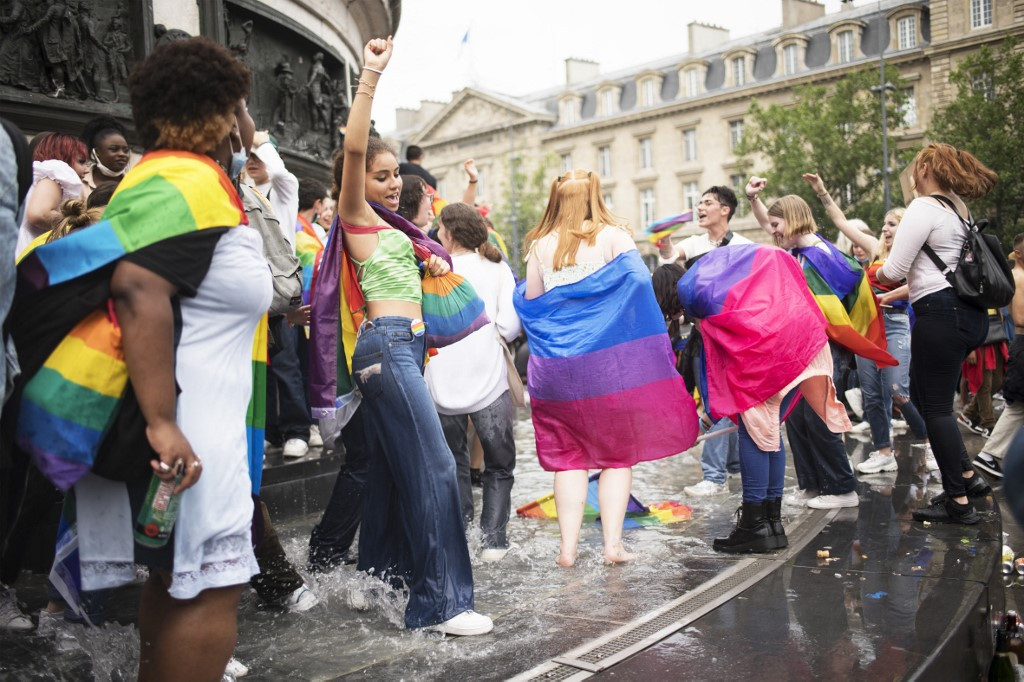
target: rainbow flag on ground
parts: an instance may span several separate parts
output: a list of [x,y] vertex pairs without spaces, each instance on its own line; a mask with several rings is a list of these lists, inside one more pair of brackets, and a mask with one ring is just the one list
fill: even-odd
[[[689,506],[669,501],[646,505],[630,494],[623,526],[625,530],[649,525],[674,523],[689,520],[692,516],[692,510]],[[520,507],[516,511],[517,515],[527,518],[544,519],[556,519],[557,513],[553,493]],[[600,508],[598,494],[598,480],[601,472],[589,476],[587,497],[585,505],[584,518],[590,521],[600,521]]]
[[302,268],[302,303],[308,305],[311,299],[311,292],[316,270],[319,266],[324,247],[312,225],[300,214],[297,218],[295,229],[295,250]]
[[699,430],[694,402],[677,371],[663,316],[654,297],[650,273],[636,250],[629,250],[579,282],[553,288],[537,298],[526,299],[524,281],[515,289],[514,302],[530,342],[528,382],[538,455],[543,468],[550,470],[622,467],[683,452],[693,445]]
[[824,317],[805,283],[800,264],[782,249],[758,244],[741,244],[714,249],[698,259],[677,284],[678,296],[687,315],[701,320],[704,360],[699,381],[706,408],[714,420],[737,415],[777,394],[801,373],[827,342]]
[[829,250],[827,252],[817,246],[793,248],[792,253],[802,265],[807,284],[828,323],[826,331],[830,339],[857,355],[870,359],[880,366],[896,366],[899,362],[886,352],[886,336],[881,312],[864,271],[852,257],[843,253],[831,243],[819,237]]
[[37,305],[36,295],[60,296],[69,301],[76,293],[75,285],[55,291],[52,286],[81,278],[81,287],[101,287],[103,305],[76,320],[48,320],[35,342],[52,350],[39,367],[25,367],[27,380],[19,403],[16,442],[56,486],[66,491],[90,469],[99,446],[115,414],[127,382],[119,330],[109,302],[109,273],[103,276],[101,269],[127,254],[166,239],[205,229],[233,227],[247,222],[238,194],[221,168],[208,157],[184,152],[150,152],[122,179],[100,223],[34,249],[18,264],[18,306]]
[[694,212],[692,209],[680,214],[655,221],[646,227],[645,231],[648,235],[648,239],[651,243],[655,243],[670,235],[681,228],[687,223],[692,221],[694,216]]

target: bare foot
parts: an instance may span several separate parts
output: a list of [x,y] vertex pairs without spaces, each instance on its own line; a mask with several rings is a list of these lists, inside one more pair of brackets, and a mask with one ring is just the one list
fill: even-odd
[[609,564],[617,564],[631,561],[637,558],[637,555],[632,553],[626,552],[622,545],[620,545],[612,549],[605,549],[604,556],[605,562]]
[[561,567],[570,567],[574,566],[577,556],[574,554],[567,554],[561,553],[556,559],[556,564]]

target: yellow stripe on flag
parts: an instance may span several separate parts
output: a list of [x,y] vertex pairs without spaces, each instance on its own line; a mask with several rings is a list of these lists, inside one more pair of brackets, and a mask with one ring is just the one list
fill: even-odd
[[89,346],[80,338],[68,335],[58,346],[43,365],[57,372],[68,381],[106,396],[118,398],[122,395],[125,385],[124,381],[127,371],[124,361]]

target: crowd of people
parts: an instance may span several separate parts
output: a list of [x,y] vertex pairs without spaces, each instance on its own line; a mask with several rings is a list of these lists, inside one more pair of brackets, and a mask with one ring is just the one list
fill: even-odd
[[[505,558],[516,460],[513,426],[526,392],[507,345],[525,333],[531,347],[527,385],[540,465],[552,472],[562,568],[575,565],[591,470],[597,470],[605,563],[630,562],[622,536],[634,465],[686,452],[703,432],[702,481],[681,491],[694,498],[725,494],[730,474],[742,478],[742,501],[734,529],[711,544],[722,553],[770,552],[788,546],[783,520],[786,431],[799,486],[787,503],[823,510],[857,506],[856,477],[843,440],[852,423],[842,397],[854,388],[873,449],[856,473],[896,471],[894,412],[909,426],[922,467],[941,472],[943,493],[913,515],[918,521],[977,524],[973,499],[991,491],[974,467],[999,478],[1002,458],[1024,419],[1024,339],[1024,234],[1013,242],[1017,293],[1007,311],[986,311],[960,300],[938,261],[955,270],[964,243],[969,201],[989,192],[997,177],[969,153],[941,143],[925,146],[912,165],[918,199],[886,214],[878,237],[846,217],[817,174],[805,174],[849,252],[822,238],[808,203],[792,194],[764,203],[771,179],[752,176],[743,196],[771,245],[757,244],[729,229],[740,200],[728,186],[710,186],[694,209],[701,234],[658,243],[661,265],[651,276],[624,221],[607,209],[596,173],[572,169],[553,180],[544,216],[525,238],[526,277],[518,283],[500,237],[476,202],[477,169],[470,159],[462,201],[445,205],[417,147],[400,164],[395,150],[371,131],[372,99],[394,51],[391,38],[368,42],[331,188],[289,172],[272,135],[259,130],[246,109],[252,75],[229,51],[202,37],[164,44],[136,66],[128,82],[140,155],[132,153],[124,126],[108,116],[91,121],[79,137],[56,132],[25,137],[6,122],[0,140],[0,217],[5,228],[0,315],[7,315],[0,481],[0,627],[13,631],[36,627],[16,606],[14,590],[28,539],[63,498],[48,604],[38,620],[52,627],[63,617],[101,621],[107,590],[137,580],[136,563],[148,568],[139,602],[140,679],[214,679],[246,672],[233,655],[241,590],[250,583],[265,605],[305,612],[319,601],[282,548],[259,492],[267,452],[294,459],[321,445],[345,452],[330,500],[310,535],[307,570],[323,574],[344,563],[408,592],[404,625],[464,636],[487,634],[494,622],[476,611],[468,527],[479,526],[483,562]],[[131,540],[153,478],[171,484],[181,503],[170,541],[158,548]],[[957,420],[991,439],[974,463],[967,455]],[[962,374],[974,396],[959,416],[953,407]],[[1007,405],[997,422],[990,401],[1001,386]],[[482,509],[474,509],[472,482],[481,468]],[[353,589],[348,604],[364,610],[369,596]],[[78,550],[66,570],[71,537]]]

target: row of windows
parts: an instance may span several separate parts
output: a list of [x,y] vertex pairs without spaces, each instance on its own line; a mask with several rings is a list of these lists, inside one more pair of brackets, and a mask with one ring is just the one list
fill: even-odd
[[[658,214],[656,193],[654,187],[648,187],[640,190],[639,194],[640,206],[640,218],[641,226],[646,226],[663,216]],[[683,210],[694,210],[699,204],[703,189],[696,181],[689,181],[682,184]],[[739,197],[742,197],[747,180],[747,176],[740,174],[732,174],[729,179],[729,184]],[[737,207],[737,217],[741,217],[749,213],[749,208],[742,200]],[[612,209],[612,193],[606,193],[603,198],[606,205]]]

